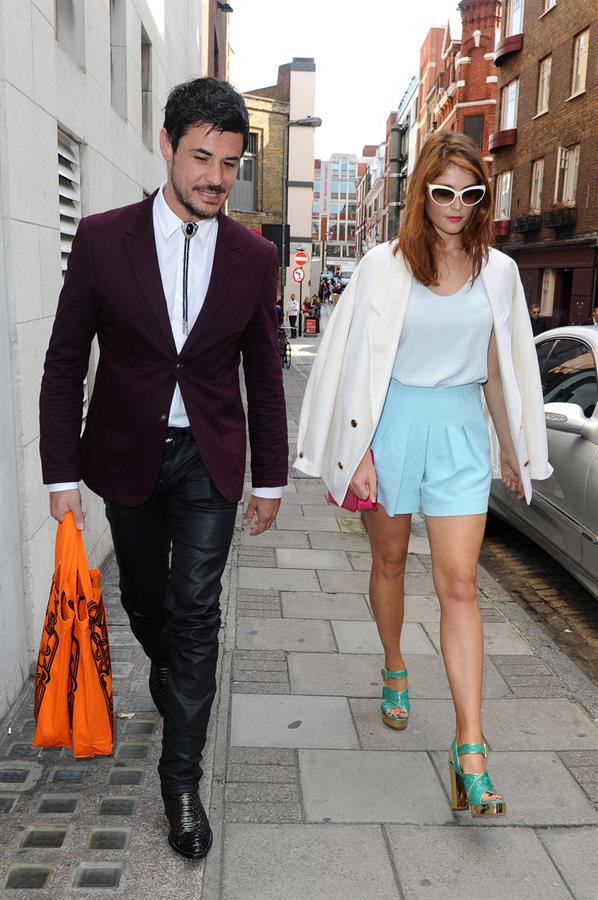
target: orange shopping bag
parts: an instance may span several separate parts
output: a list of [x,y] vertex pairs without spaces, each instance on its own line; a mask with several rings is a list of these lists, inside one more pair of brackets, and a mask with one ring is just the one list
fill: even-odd
[[[48,702],[47,691],[37,704],[37,683],[41,682],[39,661],[36,682],[36,717],[37,723],[34,745],[57,746],[72,746],[74,757],[82,757],[112,753],[113,735],[112,683],[106,617],[101,592],[99,570],[88,570],[82,534],[75,526],[73,516],[69,513],[58,527],[57,538],[57,556],[60,551],[65,558],[65,575],[62,593],[63,606],[71,611],[68,657],[60,657],[60,675],[55,678],[54,703]],[[41,740],[42,730],[40,724],[51,717],[53,707],[62,707],[66,704],[69,729],[68,744]],[[48,735],[47,729],[43,734],[45,739]]]

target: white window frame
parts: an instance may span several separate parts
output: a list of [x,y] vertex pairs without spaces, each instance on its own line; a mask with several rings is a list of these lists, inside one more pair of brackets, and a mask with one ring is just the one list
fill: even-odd
[[579,166],[580,152],[580,144],[576,144],[568,147],[559,146],[557,154],[557,166],[555,182],[554,203],[561,202],[566,205],[575,206]]
[[510,219],[511,211],[512,179],[512,170],[508,170],[497,175],[495,182],[495,220]]
[[556,284],[556,271],[553,269],[543,269],[540,305],[540,315],[549,317],[553,315]]
[[551,79],[552,55],[548,55],[541,60],[539,64],[537,105],[536,116],[548,111],[549,107]]
[[571,96],[576,96],[584,92],[586,88],[587,72],[587,68],[589,53],[589,42],[590,30],[587,28],[574,37],[573,57],[573,68],[571,88]]
[[523,32],[524,12],[524,0],[509,0],[505,10],[505,24],[504,37],[522,33]]
[[518,101],[519,79],[516,78],[503,87],[501,95],[501,117],[500,130],[513,129],[517,127]]
[[541,211],[541,207],[544,175],[544,158],[540,158],[533,161],[532,168],[530,195],[530,214],[538,215]]

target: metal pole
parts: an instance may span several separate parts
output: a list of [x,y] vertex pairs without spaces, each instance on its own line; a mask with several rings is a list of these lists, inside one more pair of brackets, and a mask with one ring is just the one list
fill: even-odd
[[283,149],[282,172],[281,195],[281,265],[280,270],[281,292],[281,296],[283,307],[283,316],[286,311],[285,300],[286,272],[285,258],[286,256],[286,228],[287,206],[288,160],[288,131],[290,123],[288,122],[284,124],[283,133]]
[[299,286],[300,295],[299,302],[299,312],[298,333],[298,337],[302,337],[302,318],[303,314],[302,307],[302,293],[303,281],[299,281]]

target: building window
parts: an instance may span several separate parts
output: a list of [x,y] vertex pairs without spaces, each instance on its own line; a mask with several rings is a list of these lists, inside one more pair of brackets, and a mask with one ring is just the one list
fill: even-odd
[[482,149],[484,126],[484,116],[482,115],[465,116],[464,125],[464,133],[470,137],[475,143],[479,149]]
[[555,291],[556,279],[556,274],[554,269],[543,269],[540,309],[540,315],[550,317],[553,313]]
[[510,170],[497,175],[495,185],[495,219],[509,219],[511,206],[512,178],[512,172]]
[[81,69],[85,69],[85,4],[77,0],[55,0],[55,32],[58,43],[71,61]]
[[580,145],[576,144],[569,147],[559,147],[557,158],[557,170],[554,199],[556,203],[560,202],[567,205],[575,205],[579,164],[580,150]]
[[537,107],[536,114],[540,114],[548,111],[549,105],[551,74],[552,60],[552,56],[548,56],[539,62],[538,94],[537,99]]
[[524,4],[523,0],[507,0],[506,7],[504,11],[504,28],[503,35],[508,36],[522,33],[523,29],[523,20]]
[[121,117],[126,120],[127,116],[127,60],[126,37],[126,0],[110,0],[110,55],[111,77],[111,105]]
[[235,182],[231,194],[231,208],[238,211],[251,212],[256,210],[257,180],[256,176],[257,150],[257,133],[251,132],[249,136],[247,149],[240,161]]
[[571,94],[575,95],[585,91],[587,71],[588,52],[589,42],[589,30],[586,30],[575,37],[574,42],[573,71]]
[[502,89],[501,120],[500,126],[501,130],[512,129],[516,128],[517,124],[518,91],[519,83],[519,79],[514,79]]
[[142,113],[142,137],[144,145],[151,150],[152,148],[152,45],[142,25],[141,30],[141,91]]
[[58,130],[58,173],[61,261],[63,278],[66,271],[73,241],[81,215],[80,155],[80,146],[63,132]]
[[541,210],[542,195],[544,171],[544,159],[541,158],[534,161],[532,165],[531,190],[530,193],[530,214],[539,214]]

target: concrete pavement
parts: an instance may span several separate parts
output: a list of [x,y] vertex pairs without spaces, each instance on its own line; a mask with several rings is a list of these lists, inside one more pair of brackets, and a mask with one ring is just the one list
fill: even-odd
[[[598,690],[487,574],[480,569],[480,595],[487,645],[484,712],[492,778],[508,800],[509,816],[496,821],[479,821],[450,810],[446,759],[453,728],[452,706],[438,646],[438,607],[431,581],[429,548],[422,520],[414,519],[407,575],[405,646],[413,708],[408,730],[395,733],[381,723],[378,712],[382,658],[367,597],[369,545],[359,518],[327,506],[321,481],[292,478],[275,528],[256,539],[237,528],[224,583],[219,687],[206,750],[202,796],[209,809],[216,840],[206,863],[193,864],[174,855],[166,844],[155,765],[159,755],[161,723],[147,692],[148,665],[134,642],[118,600],[116,567],[111,562],[104,574],[114,665],[118,739],[114,758],[74,762],[67,751],[31,749],[32,694],[30,685],[5,722],[0,741],[0,898],[114,896],[135,900],[453,900],[595,900],[598,892]],[[285,377],[292,450],[300,404],[317,339],[294,340],[294,363]]]

